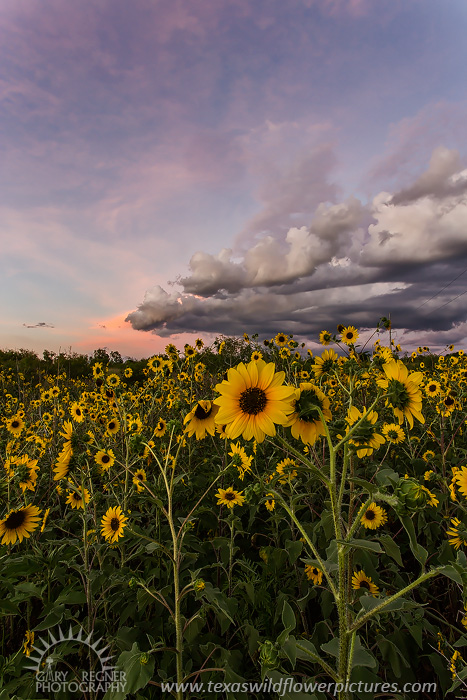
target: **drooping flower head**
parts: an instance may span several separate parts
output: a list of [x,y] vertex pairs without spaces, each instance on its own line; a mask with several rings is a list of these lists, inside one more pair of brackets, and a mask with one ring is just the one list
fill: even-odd
[[311,382],[300,383],[300,388],[294,390],[294,411],[287,419],[286,427],[291,427],[292,436],[296,439],[300,439],[306,445],[313,445],[320,436],[325,434],[324,425],[318,411],[319,408],[326,420],[330,420],[332,416],[330,409],[330,401],[320,389]]

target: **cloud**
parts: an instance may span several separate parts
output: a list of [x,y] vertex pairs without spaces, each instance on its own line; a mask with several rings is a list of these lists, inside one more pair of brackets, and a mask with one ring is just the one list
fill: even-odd
[[[178,279],[182,292],[167,292],[159,285],[147,292],[143,301],[126,319],[134,329],[154,332],[163,336],[184,332],[239,334],[244,332],[272,334],[279,329],[304,337],[315,337],[320,330],[338,323],[353,323],[361,327],[374,327],[381,316],[391,314],[395,324],[406,329],[449,330],[466,321],[462,293],[462,270],[467,267],[467,198],[461,161],[457,152],[439,148],[433,152],[428,168],[409,186],[395,193],[381,192],[366,206],[354,196],[338,203],[316,202],[309,226],[291,227],[281,234],[281,227],[288,219],[281,214],[288,208],[277,207],[277,219],[271,215],[266,203],[263,220],[276,232],[259,237],[252,235],[250,245],[241,256],[223,248],[217,255],[199,251],[189,260],[190,275]],[[256,215],[247,225],[253,232],[262,215]]]
[[23,324],[24,327],[29,328],[55,328],[55,326],[44,322],[40,322],[35,324],[31,325],[24,323]]
[[425,197],[443,198],[467,191],[467,170],[461,171],[461,163],[459,154],[456,150],[452,150],[442,147],[438,147],[433,151],[428,170],[421,175],[410,187],[401,190],[393,195],[390,201],[391,204],[407,204]]

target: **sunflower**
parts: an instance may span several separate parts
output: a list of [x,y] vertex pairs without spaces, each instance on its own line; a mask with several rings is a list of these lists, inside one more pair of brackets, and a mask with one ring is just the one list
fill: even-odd
[[288,338],[288,336],[283,333],[278,333],[275,337],[275,342],[278,347],[283,347],[287,344]]
[[276,373],[274,363],[267,363],[263,360],[252,361],[247,365],[241,363],[235,368],[228,369],[227,378],[214,389],[222,395],[213,401],[220,409],[215,421],[226,426],[225,431],[230,439],[235,439],[241,434],[246,441],[254,438],[258,443],[263,442],[266,435],[274,436],[276,432],[274,423],[284,425],[287,421],[287,417],[293,410],[292,401],[294,394],[294,388],[282,385],[286,374],[282,371]]
[[31,505],[24,506],[26,507],[11,510],[3,520],[0,520],[0,537],[3,537],[1,544],[15,544],[18,538],[21,543],[24,538],[29,538],[31,533],[38,527],[39,515],[41,511],[38,507]]
[[201,338],[197,338],[195,342],[195,347],[199,350],[201,350],[204,346],[204,342]]
[[383,370],[386,377],[376,381],[377,385],[387,391],[387,402],[393,409],[394,414],[401,425],[405,416],[411,428],[413,428],[413,418],[416,418],[422,423],[426,422],[421,412],[422,404],[422,395],[419,386],[423,379],[423,374],[420,372],[409,372],[406,366],[399,360],[392,360],[383,365]]
[[158,421],[154,430],[154,436],[159,437],[163,437],[167,429],[167,424],[165,420],[161,418]]
[[352,588],[355,590],[365,589],[370,592],[373,597],[376,597],[379,591],[379,588],[372,581],[371,577],[366,576],[366,575],[362,569],[358,572],[354,572],[352,578]]
[[453,477],[452,481],[457,483],[460,492],[463,496],[467,496],[467,467],[463,466],[457,469]]
[[357,340],[359,336],[358,330],[352,326],[348,326],[343,329],[341,333],[341,339],[347,346],[354,345]]
[[81,423],[84,419],[84,415],[82,406],[77,402],[74,402],[70,408],[70,412],[72,417],[76,422]]
[[239,477],[242,481],[246,471],[251,471],[251,464],[253,457],[247,455],[244,448],[238,443],[231,443],[231,452],[227,453],[232,457],[232,462],[237,468],[239,473]]
[[73,455],[73,450],[71,446],[71,442],[64,443],[64,445],[57,459],[55,467],[53,471],[55,472],[54,480],[59,480],[66,477],[69,471],[71,459]]
[[132,368],[128,367],[124,370],[124,374],[125,378],[131,378],[133,374],[133,372]]
[[123,513],[120,506],[112,507],[108,509],[105,515],[101,520],[101,533],[109,543],[113,543],[123,536],[123,531],[127,524],[128,519]]
[[402,428],[398,425],[394,423],[389,424],[384,424],[384,425],[381,431],[384,436],[388,442],[395,444],[399,444],[405,440],[405,434]]
[[146,473],[143,469],[138,469],[134,474],[132,481],[136,487],[139,494],[145,490],[143,483],[147,482],[147,478]]
[[147,364],[148,368],[149,369],[156,373],[162,370],[165,364],[163,358],[162,358],[158,356],[153,356],[155,357],[150,358]]
[[321,356],[322,357],[316,357],[314,365],[312,369],[315,375],[316,380],[325,375],[327,375],[333,371],[336,367],[336,364],[339,356],[337,354],[333,349],[325,350]]
[[218,500],[216,505],[226,505],[229,509],[233,509],[234,505],[243,505],[245,498],[242,491],[241,492],[235,491],[232,487],[228,487],[226,490],[219,488],[218,492],[215,495]]
[[89,503],[90,499],[90,494],[88,490],[84,488],[84,499],[82,491],[70,491],[66,501],[67,504],[71,505],[72,508],[80,509],[84,509],[85,504]]
[[102,376],[104,372],[102,364],[98,362],[93,365],[92,369],[94,378],[97,378]]
[[94,458],[96,464],[100,466],[102,471],[106,471],[115,464],[115,457],[114,452],[110,449],[105,450],[103,449],[97,452]]
[[184,418],[184,424],[187,424],[185,431],[191,438],[195,433],[197,441],[198,440],[204,439],[207,432],[211,435],[215,435],[215,418],[219,410],[218,406],[214,405],[212,401],[200,400],[194,407]]
[[34,641],[35,635],[33,631],[27,630],[25,634],[25,640],[23,644],[23,654],[25,654],[28,658],[32,652],[34,648]]
[[50,508],[47,508],[44,514],[40,531],[41,533],[44,531],[47,520],[48,517],[50,512]]
[[323,573],[321,569],[315,566],[311,565],[305,565],[305,573],[308,580],[313,582],[316,585],[321,585],[323,576]]
[[266,494],[266,498],[265,505],[268,511],[271,512],[275,509],[275,500],[272,494],[268,493],[270,494]]
[[321,330],[319,337],[319,341],[323,346],[327,346],[332,340],[332,335],[329,331],[324,330],[322,332]]
[[255,362],[262,359],[263,356],[261,352],[257,351],[253,351],[255,352],[252,352],[250,360]]
[[[386,441],[382,436],[374,431],[374,425],[378,418],[378,414],[374,411],[370,411],[353,435],[349,442],[357,448],[357,455],[359,458],[372,455],[373,451],[381,446]],[[349,432],[351,426],[361,420],[366,412],[365,407],[361,411],[353,405],[348,411],[346,419],[348,426],[345,433]]]
[[285,425],[287,427],[291,427],[292,436],[296,439],[301,439],[302,443],[306,445],[313,445],[319,437],[325,434],[325,430],[324,425],[318,413],[319,408],[323,414],[325,420],[330,420],[332,415],[329,409],[330,405],[330,401],[320,389],[312,383],[300,383],[300,387],[294,390],[295,400],[293,404],[294,409],[293,413],[289,416]]
[[449,417],[453,413],[455,409],[459,407],[457,402],[454,397],[454,396],[448,393],[441,402],[437,404],[436,409],[437,412],[444,417]]
[[458,518],[451,518],[451,528],[447,530],[447,534],[449,537],[449,544],[453,545],[457,551],[461,546],[467,547],[467,541],[463,538],[466,537],[467,539],[467,532],[465,528]]
[[191,346],[187,344],[184,348],[185,358],[186,360],[190,360],[194,357],[196,356],[196,350]]
[[16,437],[20,435],[22,431],[25,426],[24,422],[20,416],[17,415],[10,418],[11,419],[6,419],[6,427],[9,433]]
[[106,379],[106,382],[109,386],[114,387],[119,386],[120,382],[120,378],[117,374],[113,373],[109,375],[108,375]]
[[376,529],[387,522],[387,515],[385,510],[379,506],[373,501],[368,507],[365,512],[361,518],[361,522],[366,529]]
[[119,431],[120,427],[120,421],[116,418],[112,418],[107,422],[106,427],[106,432],[107,436],[114,435]]
[[295,467],[299,466],[293,460],[289,458],[284,458],[276,467],[276,472],[282,476],[279,480],[280,484],[285,484],[293,479],[297,476],[297,472]]
[[23,480],[18,483],[23,493],[27,490],[35,491],[37,479],[37,472],[39,468],[37,464],[38,460],[30,460],[27,454],[24,454],[17,463],[22,465],[26,472],[24,475]]
[[438,395],[440,392],[441,388],[439,382],[435,380],[431,380],[425,387],[424,389],[426,396],[430,397],[434,397]]

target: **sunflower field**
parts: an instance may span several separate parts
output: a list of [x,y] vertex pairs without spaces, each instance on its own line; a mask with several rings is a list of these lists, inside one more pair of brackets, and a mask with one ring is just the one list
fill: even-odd
[[[109,647],[106,652],[125,679],[124,687],[86,690],[80,698],[114,700],[155,698],[241,700],[283,697],[287,700],[368,699],[378,696],[397,698],[459,698],[467,688],[467,361],[462,350],[433,354],[426,346],[407,354],[393,341],[389,320],[383,318],[369,342],[362,344],[353,325],[319,335],[323,349],[315,354],[284,332],[262,342],[257,337],[219,338],[208,348],[201,339],[180,351],[173,345],[143,363],[91,361],[75,376],[63,365],[29,373],[3,364],[0,435],[0,700],[79,697],[65,686],[52,693],[39,690],[36,682],[39,668],[66,670],[69,678],[93,672],[101,661],[93,648],[75,642],[81,632]],[[45,654],[45,644],[59,629],[71,634]],[[285,692],[273,690],[285,679],[293,679]],[[316,681],[313,691],[300,689],[303,681]],[[418,687],[427,680],[435,684],[429,693]],[[40,667],[31,671],[32,658],[39,658]]]

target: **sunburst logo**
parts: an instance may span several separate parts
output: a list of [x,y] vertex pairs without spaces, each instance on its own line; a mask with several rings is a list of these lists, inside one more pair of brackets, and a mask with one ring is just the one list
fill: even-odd
[[[60,626],[55,633],[49,631],[49,639],[38,639],[32,648],[34,652],[29,657],[25,668],[36,673],[36,692],[51,692],[55,693],[64,690],[74,693],[94,693],[112,691],[124,691],[126,678],[124,672],[117,670],[115,666],[111,664],[112,655],[108,655],[109,646],[100,638],[96,641],[92,641],[92,634],[87,635],[81,626],[76,634],[70,625],[68,633],[64,633]],[[97,670],[74,672],[72,679],[68,678],[69,672],[56,669],[56,665],[60,658],[59,654],[55,657],[55,650],[67,643],[75,643],[86,647],[95,654]]]

